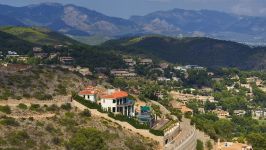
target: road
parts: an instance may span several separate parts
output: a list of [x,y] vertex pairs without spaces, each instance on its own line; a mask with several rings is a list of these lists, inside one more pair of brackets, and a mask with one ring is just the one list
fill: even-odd
[[171,142],[166,145],[165,146],[165,150],[195,150],[196,144],[196,140],[197,140],[196,136],[196,131],[194,127],[190,125],[190,120],[185,118],[183,118],[181,124],[181,131],[179,135]]

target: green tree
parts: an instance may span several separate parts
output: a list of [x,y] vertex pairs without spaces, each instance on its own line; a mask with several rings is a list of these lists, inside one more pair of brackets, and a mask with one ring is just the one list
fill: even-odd
[[11,110],[9,106],[7,105],[5,106],[0,106],[0,111],[7,114],[11,114]]
[[204,150],[204,146],[202,141],[198,139],[197,141],[196,150]]
[[69,150],[102,150],[107,149],[103,138],[103,134],[99,131],[93,128],[83,128],[79,130],[78,130],[68,142],[67,141],[66,148]]
[[208,150],[212,150],[213,148],[213,146],[210,140],[209,139],[206,143],[206,146]]

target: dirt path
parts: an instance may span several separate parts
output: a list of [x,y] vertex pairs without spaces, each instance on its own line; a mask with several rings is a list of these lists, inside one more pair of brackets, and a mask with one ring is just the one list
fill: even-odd
[[71,103],[71,96],[58,96],[56,97],[52,100],[45,100],[29,99],[25,99],[17,100],[13,99],[3,100],[0,101],[0,105],[3,106],[7,105],[11,107],[15,107],[21,103],[26,104],[24,105],[30,106],[32,104],[38,104],[42,106],[45,105],[49,106],[51,105],[55,105],[53,104],[60,106],[63,104],[70,103]]
[[[131,125],[126,122],[122,122],[114,119],[110,117],[106,114],[105,113],[101,113],[94,109],[89,109],[91,111],[92,115],[95,116],[101,117],[109,120],[113,122],[117,123],[122,126],[122,127],[134,132],[143,136],[154,140],[158,142],[160,146],[159,150],[160,149],[164,149],[162,148],[163,146],[163,137],[161,136],[156,136],[152,134],[147,130],[141,129],[137,129]],[[88,109],[86,106],[83,105],[75,101],[73,101],[72,104],[72,106],[74,106],[81,110],[83,110]]]
[[54,117],[56,115],[53,113],[50,113],[46,114],[33,114],[29,115],[31,114],[27,115],[8,115],[6,116],[11,117],[17,119],[26,118],[24,119],[32,118],[36,120],[41,120],[41,119]]

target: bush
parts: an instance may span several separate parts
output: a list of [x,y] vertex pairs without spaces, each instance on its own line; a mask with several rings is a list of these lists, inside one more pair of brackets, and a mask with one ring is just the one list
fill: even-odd
[[56,105],[54,104],[48,107],[46,107],[46,110],[49,111],[58,111],[59,109],[60,108]]
[[1,119],[3,120],[0,121],[0,124],[7,126],[19,126],[19,123],[13,118],[9,117],[5,117]]
[[160,130],[158,130],[150,129],[149,132],[157,136],[164,136],[164,131]]
[[66,144],[66,149],[69,150],[100,150],[107,149],[107,146],[105,142],[104,141],[102,132],[99,131],[93,128],[84,128],[79,130],[78,130]]
[[48,131],[50,133],[55,132],[56,132],[56,131],[55,127],[51,124],[49,124],[45,127],[46,131]]
[[52,95],[48,94],[45,94],[41,92],[36,92],[35,94],[34,92],[34,96],[36,99],[43,100],[51,100],[53,98]]
[[139,139],[131,138],[127,138],[125,141],[125,145],[131,150],[143,150],[147,149],[144,145]]
[[72,107],[70,103],[66,103],[68,104],[63,104],[62,103],[61,108],[68,111],[72,109]]
[[17,146],[20,148],[18,149],[29,149],[34,147],[35,143],[30,137],[26,131],[14,131],[16,132],[11,132],[8,136],[7,138],[10,145]]
[[67,90],[65,86],[61,84],[60,84],[56,87],[58,88],[54,90],[60,95],[67,95]]
[[204,150],[204,146],[202,141],[201,140],[197,140],[196,150]]
[[60,144],[62,140],[58,137],[53,137],[52,139],[52,143],[56,145],[59,145]]
[[91,117],[91,112],[87,109],[86,109],[79,114],[82,116],[87,117]]
[[149,126],[145,124],[141,124],[138,120],[131,118],[126,117],[128,116],[119,115],[121,114],[115,115],[113,113],[109,113],[108,116],[115,119],[123,122],[127,122],[133,126],[134,127],[138,129],[149,129]]
[[86,100],[83,98],[77,95],[74,95],[73,98],[74,99],[78,102],[87,107],[91,109],[96,109],[100,112],[104,112],[102,109],[102,107],[96,103],[94,103],[90,101]]
[[28,108],[27,105],[26,105],[22,103],[21,103],[16,107],[23,110],[26,110]]
[[29,109],[33,111],[40,111],[41,109],[39,104],[31,104],[30,108]]
[[7,105],[5,106],[0,106],[0,111],[7,114],[11,114],[11,110],[9,106]]

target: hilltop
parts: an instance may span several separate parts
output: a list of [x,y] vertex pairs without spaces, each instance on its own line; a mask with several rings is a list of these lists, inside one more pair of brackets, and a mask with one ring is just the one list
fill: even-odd
[[117,40],[113,40],[106,42],[103,46],[112,49],[116,50],[124,54],[141,55],[147,57],[152,57],[156,59],[167,61],[172,63],[185,64],[183,65],[191,64],[195,64],[204,66],[209,67],[238,67],[244,69],[265,69],[265,62],[264,62],[266,50],[265,48],[254,48],[241,44],[234,42],[205,38],[196,37],[194,38],[176,38],[161,36],[141,36],[143,37],[124,38]]
[[56,32],[50,30],[46,28],[36,27],[19,27],[10,26],[6,27],[2,27],[1,26],[0,31],[14,36],[18,39],[31,43],[38,45],[47,45],[64,44],[68,45],[73,44],[78,44],[78,42],[66,36]]
[[3,50],[17,49],[19,48],[22,52],[23,53],[27,52],[30,49],[34,46],[35,46],[35,44],[28,42],[18,38],[18,37],[15,36],[5,32],[0,31],[0,49]]
[[[82,44],[60,33],[49,30],[49,29],[37,27],[0,27],[0,50],[5,56],[7,53],[7,51],[14,51],[21,55],[26,55],[33,56],[33,47],[40,47],[44,50],[42,52],[48,55],[52,53],[58,53],[62,56],[72,56],[76,61],[76,65],[87,66],[92,68],[96,67],[109,66],[121,66],[123,63],[121,59],[118,55],[108,52],[99,51],[98,47],[89,46],[89,45]],[[55,48],[56,45],[61,45],[60,49]]]

